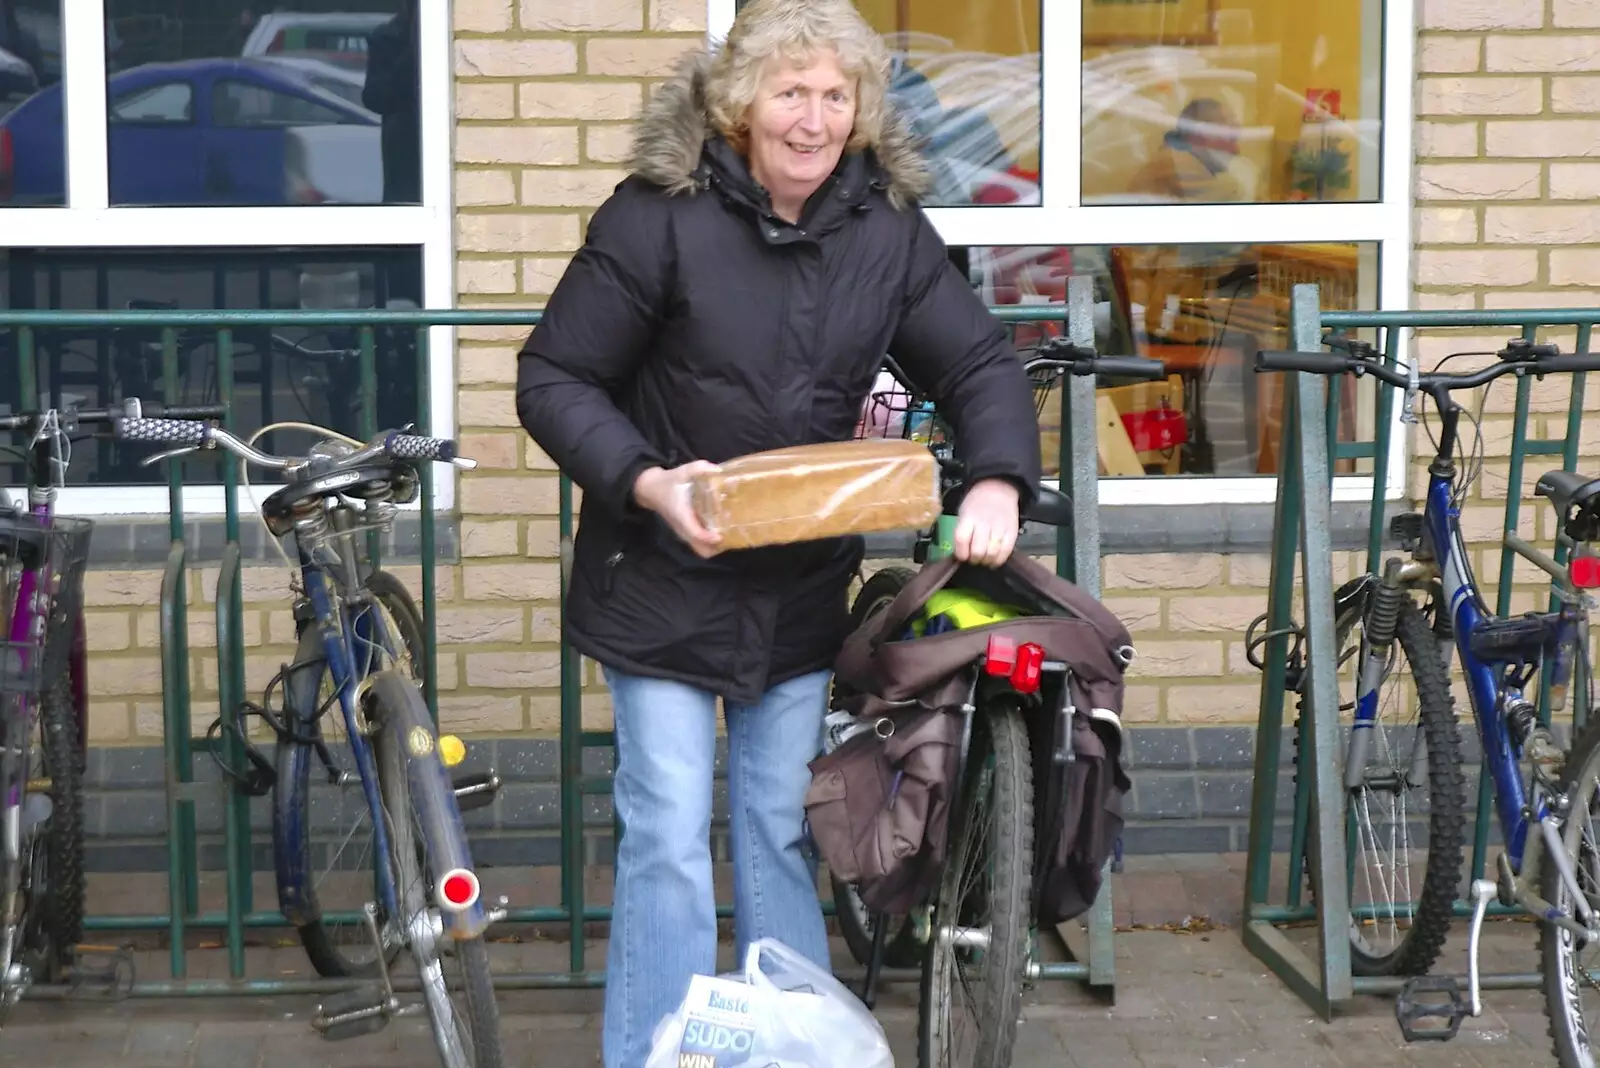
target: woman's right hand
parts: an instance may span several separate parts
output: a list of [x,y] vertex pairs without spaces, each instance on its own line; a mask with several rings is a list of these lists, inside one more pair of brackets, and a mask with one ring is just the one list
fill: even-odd
[[650,468],[638,474],[633,487],[633,497],[639,505],[660,515],[677,536],[699,556],[708,559],[721,551],[722,536],[703,526],[693,508],[690,483],[694,475],[719,471],[718,466],[707,461],[699,460],[668,469],[657,467]]

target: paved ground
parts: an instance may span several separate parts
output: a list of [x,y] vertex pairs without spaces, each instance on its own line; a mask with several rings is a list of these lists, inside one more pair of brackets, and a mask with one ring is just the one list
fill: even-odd
[[[1456,1041],[1405,1046],[1396,1026],[1391,1000],[1368,998],[1329,1025],[1319,1021],[1242,946],[1238,929],[1240,858],[1133,858],[1118,880],[1117,994],[1112,1006],[1072,983],[1045,982],[1028,999],[1014,1063],[1019,1068],[1207,1068],[1211,1066],[1352,1066],[1375,1068],[1553,1064],[1538,994],[1530,991],[1490,992],[1484,1017],[1465,1022]],[[382,1033],[333,1044],[321,1040],[308,1029],[314,996],[171,1000],[134,999],[115,1003],[25,1002],[0,1034],[0,1063],[57,1065],[63,1068],[253,1068],[266,1064],[350,1068],[407,1068],[433,1065],[420,1021],[398,1020]],[[576,1068],[597,1064],[599,990],[516,990],[502,995],[502,1022],[512,1063],[521,1068]],[[916,990],[913,984],[887,988],[878,1011],[901,1068],[915,1065]],[[1531,971],[1535,929],[1526,923],[1499,922],[1486,932],[1486,968],[1491,971]],[[495,946],[496,971],[554,971],[566,968],[569,945],[523,932],[525,940]],[[250,974],[263,977],[304,975],[304,957],[274,933],[260,931],[250,952]],[[96,884],[97,912],[144,895],[139,884],[122,879],[114,886]],[[226,976],[226,954],[196,945],[190,974]],[[1463,920],[1439,969],[1465,974]],[[161,978],[166,972],[166,953],[139,953],[140,979]],[[604,942],[587,943],[589,966],[601,966]],[[1315,933],[1299,929],[1290,934],[1303,941]],[[1188,934],[1174,931],[1188,917]]]

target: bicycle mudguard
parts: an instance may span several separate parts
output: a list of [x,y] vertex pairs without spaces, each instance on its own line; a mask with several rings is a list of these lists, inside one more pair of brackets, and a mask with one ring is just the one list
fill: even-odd
[[[382,729],[396,732],[405,761],[412,804],[419,818],[424,838],[435,903],[439,908],[447,937],[462,941],[480,936],[489,924],[452,781],[439,754],[439,737],[427,706],[414,681],[392,667],[372,676],[369,700],[375,701]],[[456,895],[451,888],[465,884],[470,890],[470,895]]]

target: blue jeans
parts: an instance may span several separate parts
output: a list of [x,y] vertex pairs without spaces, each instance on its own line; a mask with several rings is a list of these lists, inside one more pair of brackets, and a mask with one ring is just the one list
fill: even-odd
[[[613,799],[624,826],[616,863],[616,882],[607,963],[603,1049],[604,1068],[643,1068],[655,1026],[680,1005],[692,974],[716,974],[718,945],[710,841],[717,699],[711,694],[678,682],[638,677],[605,669],[612,695],[617,747]],[[808,762],[820,752],[830,673],[821,671],[775,686],[754,706],[728,705],[730,815],[738,960],[752,940],[775,937],[825,968],[830,962],[818,893],[816,863],[804,841],[804,798],[811,779]]]

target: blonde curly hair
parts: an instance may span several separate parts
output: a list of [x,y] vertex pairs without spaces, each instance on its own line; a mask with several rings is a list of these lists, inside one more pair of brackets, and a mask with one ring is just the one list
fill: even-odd
[[742,153],[748,151],[748,115],[769,62],[785,58],[798,65],[810,61],[819,51],[834,50],[843,73],[857,81],[855,125],[845,148],[852,151],[878,147],[883,139],[890,57],[881,35],[870,26],[849,0],[753,0],[742,7],[722,47],[717,50],[706,83],[707,108],[714,127],[733,148]]

